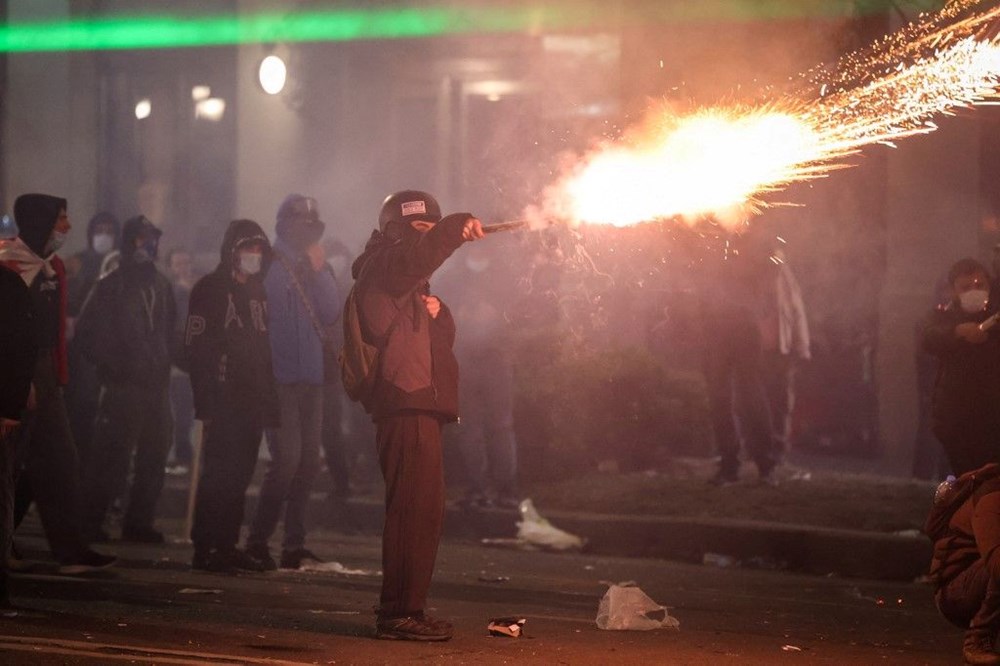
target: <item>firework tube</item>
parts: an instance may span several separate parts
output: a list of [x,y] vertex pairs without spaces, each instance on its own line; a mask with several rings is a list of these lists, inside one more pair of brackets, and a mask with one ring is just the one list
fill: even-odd
[[508,231],[526,228],[528,224],[526,220],[518,220],[520,221],[515,221],[486,225],[483,226],[483,232],[487,234],[503,231]]
[[979,330],[983,331],[987,331],[993,327],[1000,319],[1000,312],[999,312],[992,315],[986,319],[978,325]]

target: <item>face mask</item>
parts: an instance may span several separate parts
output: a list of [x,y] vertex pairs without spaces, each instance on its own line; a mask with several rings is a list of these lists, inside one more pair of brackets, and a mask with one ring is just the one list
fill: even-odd
[[158,244],[155,239],[151,239],[142,242],[136,249],[133,256],[135,261],[138,263],[149,263],[154,262],[157,256]]
[[246,275],[256,275],[261,271],[263,254],[251,253],[240,253],[239,258],[239,270]]
[[976,289],[964,292],[959,295],[960,304],[963,310],[968,313],[977,313],[982,311],[986,308],[989,298],[989,291],[980,289]]
[[111,234],[100,233],[102,234],[94,234],[92,241],[92,247],[94,251],[101,255],[105,255],[114,248],[115,237]]
[[47,256],[57,251],[62,247],[67,238],[68,233],[64,232],[53,231],[53,232],[44,249],[44,255]]

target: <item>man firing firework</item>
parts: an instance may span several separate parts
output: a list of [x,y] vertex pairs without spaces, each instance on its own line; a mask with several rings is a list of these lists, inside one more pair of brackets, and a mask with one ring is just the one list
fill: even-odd
[[[383,536],[383,581],[377,621],[377,636],[382,639],[439,641],[451,639],[452,625],[424,614],[444,517],[444,486],[441,441],[441,425],[458,419],[458,365],[452,350],[456,327],[449,309],[430,290],[428,278],[461,244],[485,237],[481,222],[469,213],[456,213],[443,218],[436,199],[424,191],[401,191],[385,199],[379,217],[379,229],[373,233],[362,255],[353,263],[354,295],[363,338],[379,350],[373,394],[364,404],[377,425],[376,445],[386,488],[386,512]],[[352,317],[345,308],[345,324]]]

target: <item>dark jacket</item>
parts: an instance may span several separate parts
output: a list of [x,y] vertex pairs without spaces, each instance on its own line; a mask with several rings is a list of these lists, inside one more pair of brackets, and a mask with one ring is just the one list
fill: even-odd
[[443,305],[437,319],[431,319],[421,297],[429,294],[429,277],[463,243],[462,228],[471,215],[461,213],[447,216],[426,233],[407,234],[400,240],[390,240],[377,231],[373,234],[363,253],[354,263],[352,269],[364,337],[381,350],[379,370],[371,412],[375,420],[403,412],[431,413],[452,422],[458,418],[458,364],[452,349],[455,337],[455,324],[449,309]]
[[14,212],[19,231],[19,238],[39,257],[46,257],[55,273],[50,276],[41,270],[29,285],[35,320],[36,339],[41,353],[51,356],[60,385],[65,385],[69,379],[66,336],[67,298],[67,282],[64,264],[58,256],[46,252],[46,245],[57,223],[60,211],[68,209],[67,199],[44,194],[24,194],[17,198],[14,205]]
[[78,316],[92,288],[100,276],[102,263],[107,255],[96,252],[93,248],[93,239],[97,226],[101,224],[110,224],[113,228],[117,240],[120,225],[117,219],[109,213],[104,212],[96,214],[88,223],[87,232],[87,248],[74,255],[70,261],[76,263],[75,272],[69,281],[68,290],[68,314],[73,317]]
[[152,262],[137,261],[135,255],[135,239],[145,232],[157,229],[142,216],[127,221],[123,228],[121,262],[118,268],[98,281],[79,318],[74,342],[86,359],[96,365],[101,382],[156,388],[168,385],[172,358],[171,351],[177,314],[172,289],[168,279],[158,271]]
[[950,434],[957,432],[993,433],[1000,444],[1000,373],[1000,325],[990,330],[988,341],[981,344],[972,344],[955,336],[954,328],[962,322],[981,322],[996,310],[992,303],[984,313],[970,314],[965,312],[954,301],[947,306],[936,309],[930,314],[923,332],[923,348],[939,360],[932,401],[932,429],[946,445]]
[[13,271],[0,266],[0,323],[0,417],[9,419],[20,420],[26,405],[37,358],[38,350],[34,326],[33,311],[30,293],[21,277]]
[[[261,277],[266,271],[271,260],[271,250],[266,236],[257,224],[248,220],[238,220],[231,223],[223,239],[220,262],[216,270],[198,281],[191,291],[184,345],[185,353],[185,369],[189,372],[194,396],[196,419],[207,420],[241,411],[260,415],[265,426],[279,426],[277,398],[272,366],[268,327],[267,298]],[[252,241],[262,242],[266,247],[261,274],[240,285],[233,277],[237,246]]]
[[[972,494],[954,512],[949,522],[946,535],[934,542],[932,559],[929,576],[938,589],[952,580],[977,561],[983,559],[994,577],[1000,574],[1000,477],[994,476],[978,484]],[[986,474],[989,468],[985,467],[973,472]]]

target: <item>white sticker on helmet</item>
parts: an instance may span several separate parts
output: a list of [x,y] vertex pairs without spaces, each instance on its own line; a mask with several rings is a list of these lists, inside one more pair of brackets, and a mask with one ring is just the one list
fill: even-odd
[[401,211],[403,216],[406,216],[420,214],[426,214],[426,205],[423,200],[406,202],[401,205]]

